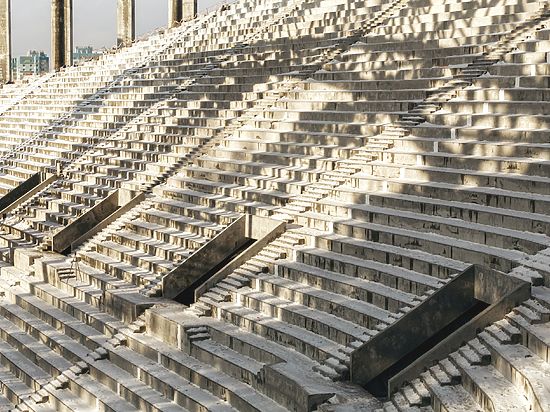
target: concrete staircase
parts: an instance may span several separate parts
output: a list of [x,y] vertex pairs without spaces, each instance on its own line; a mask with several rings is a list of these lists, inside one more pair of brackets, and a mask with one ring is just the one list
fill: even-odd
[[[350,248],[356,247],[364,253],[376,253],[379,246],[351,238],[338,239],[342,242],[348,242],[350,249],[345,252],[339,243],[332,240],[330,236],[309,231],[295,230],[286,233],[234,272],[232,276],[241,282],[223,281],[203,295],[191,308],[197,310],[198,316],[208,315],[226,320],[244,329],[290,347],[320,363],[314,368],[323,375],[333,380],[349,379],[349,353],[367,341],[422,301],[441,286],[458,271],[466,268],[459,262],[441,259],[436,263],[423,264],[431,271],[412,270],[386,263],[382,257],[385,251],[382,245],[380,260],[364,260]],[[440,277],[432,276],[439,271]],[[394,253],[399,253],[399,249],[395,248]]]
[[488,327],[475,338],[428,370],[391,397],[391,401],[384,405],[383,411],[428,410],[481,411],[490,408],[494,410],[525,411],[529,410],[544,411],[550,407],[548,376],[550,372],[548,353],[548,323],[550,319],[550,295],[548,287],[533,287],[533,298],[516,308],[503,319]]
[[[2,377],[2,383],[6,381],[19,393],[8,399],[21,410],[92,410],[99,409],[124,410],[175,411],[206,410],[226,411],[247,409],[258,410],[282,410],[280,406],[258,393],[251,393],[245,384],[202,361],[144,333],[144,321],[139,319],[129,325],[98,311],[95,307],[75,299],[72,295],[10,267],[2,274],[6,281],[3,287],[4,295],[0,304],[1,363],[6,370]],[[28,291],[32,289],[40,290],[41,298]]]
[[[15,90],[0,89],[0,194],[5,194],[39,170],[57,174],[59,179],[2,217],[0,227],[0,373],[0,409],[30,410],[263,411],[323,411],[368,410],[439,411],[550,410],[547,386],[550,264],[550,207],[547,104],[550,13],[545,5],[531,0],[466,1],[444,0],[338,0],[278,1],[234,2],[183,26],[158,33],[129,47]],[[420,305],[473,263],[532,282],[532,298],[397,392],[384,404],[350,381],[350,356],[355,350]],[[245,214],[286,221],[288,230],[234,268],[188,307],[163,298],[162,279]],[[38,248],[117,191],[129,198],[143,192],[145,199],[85,241],[67,257]]]
[[160,296],[162,292],[162,277],[187,259],[197,250],[222,231],[240,215],[222,210],[206,210],[190,204],[153,197],[133,209],[83,245],[76,252],[80,270],[99,271],[103,277],[106,274],[143,288],[142,292],[149,296]]

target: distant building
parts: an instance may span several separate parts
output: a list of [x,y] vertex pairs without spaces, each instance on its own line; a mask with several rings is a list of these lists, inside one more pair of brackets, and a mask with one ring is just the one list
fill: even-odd
[[49,56],[42,51],[38,51],[30,50],[27,55],[18,57],[12,59],[12,73],[14,79],[21,79],[26,76],[39,75],[49,71]]
[[74,52],[73,53],[73,61],[76,63],[81,60],[87,60],[95,57],[101,54],[101,52],[96,50],[94,50],[92,46],[88,46],[84,47],[76,47]]

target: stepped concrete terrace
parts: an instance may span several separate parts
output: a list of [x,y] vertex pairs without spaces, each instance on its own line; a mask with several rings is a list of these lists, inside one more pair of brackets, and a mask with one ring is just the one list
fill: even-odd
[[[40,171],[51,180],[3,211],[0,222],[0,410],[31,411],[402,411],[549,411],[550,239],[550,165],[547,107],[550,11],[545,3],[527,0],[323,0],[289,1],[238,1],[89,62],[19,86],[0,88],[0,195],[6,195]],[[398,369],[387,371],[388,397],[376,397],[356,375],[360,351],[378,339],[402,339],[392,331],[423,312],[432,326],[440,317],[435,306],[438,296],[461,297],[455,287],[476,270],[476,294],[489,295],[494,288],[515,282],[529,295],[495,295],[481,309],[474,304],[433,332],[429,339],[396,358]],[[174,277],[189,288],[177,297],[167,286]],[[495,271],[504,284],[487,286],[483,271]],[[65,237],[62,250],[55,251],[58,237]]]

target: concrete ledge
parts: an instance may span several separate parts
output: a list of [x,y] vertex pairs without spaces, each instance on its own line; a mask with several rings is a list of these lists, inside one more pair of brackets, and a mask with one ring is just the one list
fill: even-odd
[[21,204],[42,190],[58,178],[58,176],[51,174],[38,172],[23,182],[0,198],[0,215],[4,216],[4,215],[18,207]]
[[456,319],[475,303],[473,294],[475,281],[475,275],[474,266],[471,266],[436,291],[423,302],[382,331],[352,353],[350,361],[350,378],[352,382],[365,386],[372,380],[401,360],[404,356],[430,338]]
[[103,310],[126,323],[130,323],[134,321],[149,308],[162,301],[162,299],[147,297],[140,293],[138,288],[122,288],[118,289],[108,289],[103,292]]
[[197,301],[200,297],[217,283],[225,278],[242,265],[259,253],[262,249],[279,236],[286,231],[286,223],[279,221],[259,216],[251,215],[247,215],[246,225],[246,234],[248,238],[255,239],[255,242],[237,256],[229,263],[217,272],[195,290],[195,301]]
[[14,267],[26,273],[32,274],[35,270],[34,264],[35,260],[39,259],[43,257],[43,253],[39,250],[32,248],[19,248],[14,251],[14,256],[13,260],[14,264]]
[[305,381],[296,381],[295,379],[301,376],[291,369],[296,367],[285,362],[272,365],[267,365],[263,368],[265,384],[263,390],[267,395],[290,410],[298,412],[309,412],[315,410],[330,398],[336,393],[327,391],[328,387],[310,387]]
[[183,346],[182,339],[184,334],[183,327],[193,327],[204,326],[204,320],[199,318],[186,315],[183,311],[188,307],[173,301],[165,301],[156,305],[152,308],[146,311],[145,315],[147,328],[147,332],[151,335],[162,340],[167,344],[178,349],[183,350]]
[[129,199],[124,190],[118,189],[105,198],[66,227],[54,235],[52,241],[52,250],[59,253],[63,253],[69,248],[72,250],[103,229],[133,207],[145,199],[145,194],[140,194]]
[[241,216],[199,249],[183,262],[164,276],[162,280],[163,292],[164,297],[170,299],[174,299],[184,291],[191,285],[214,268],[228,257],[236,250],[246,243],[247,239],[246,234],[246,216]]
[[104,219],[90,230],[82,235],[71,243],[71,251],[72,251],[86,241],[97,234],[138,204],[145,200],[145,194],[141,193],[133,197],[128,200],[123,196],[121,196],[121,192],[118,190],[118,203],[120,207],[114,212]]
[[394,393],[402,386],[416,378],[421,372],[457,350],[466,342],[471,340],[483,329],[493,323],[504,318],[512,309],[531,297],[531,284],[492,269],[483,268],[476,266],[475,294],[477,299],[484,300],[492,304],[468,322],[416,360],[388,381],[388,394]]

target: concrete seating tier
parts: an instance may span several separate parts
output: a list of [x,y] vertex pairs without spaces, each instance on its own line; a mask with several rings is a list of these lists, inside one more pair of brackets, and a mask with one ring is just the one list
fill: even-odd
[[309,230],[305,232],[290,232],[271,244],[233,273],[248,280],[240,288],[223,281],[203,295],[192,308],[233,323],[244,329],[286,345],[321,363],[316,369],[323,375],[335,380],[347,378],[350,352],[392,323],[409,310],[419,304],[431,293],[446,283],[452,276],[466,267],[464,263],[421,252],[411,253],[405,249],[351,237],[341,236]]
[[78,258],[82,263],[145,289],[152,295],[160,293],[162,276],[189,257],[198,249],[214,237],[240,215],[219,210],[207,210],[195,207],[194,205],[152,197],[119,219],[108,228],[82,246],[77,253]]
[[[38,410],[91,410],[98,407],[114,410],[186,411],[197,410],[230,411],[247,409],[280,411],[285,410],[266,396],[248,389],[246,379],[257,380],[257,375],[243,376],[242,380],[237,372],[259,370],[263,364],[247,356],[233,353],[234,369],[225,374],[221,364],[217,369],[207,363],[217,356],[216,342],[198,344],[193,357],[144,332],[141,320],[128,326],[117,319],[101,313],[93,306],[80,302],[71,295],[13,268],[5,268],[4,276],[7,282],[3,290],[5,294],[1,304],[0,334],[2,338],[0,361],[4,367],[12,371],[2,374],[3,389],[7,394],[11,385],[22,393],[12,403],[35,407],[33,401],[38,398]],[[28,293],[30,289],[40,290],[41,298]],[[93,326],[87,323],[94,318]]]
[[550,404],[548,393],[548,374],[550,373],[548,353],[548,322],[550,318],[550,295],[547,287],[537,287],[532,290],[533,298],[516,308],[503,319],[488,327],[475,338],[445,359],[425,372],[417,379],[391,397],[391,401],[384,405],[384,411],[405,410],[409,408],[422,408],[422,410],[485,410],[489,408],[504,410],[546,410]]
[[[37,172],[57,173],[59,178],[1,219],[0,249],[0,297],[0,407],[34,410],[261,411],[428,410],[547,410],[549,283],[550,176],[546,106],[550,31],[546,27],[549,11],[533,0],[466,1],[448,0],[325,0],[291,1],[256,0],[225,5],[219,10],[78,67],[65,69],[32,89],[0,96],[0,193],[6,193]],[[384,404],[350,381],[350,355],[410,312],[474,263],[532,282],[532,298],[398,391]],[[286,230],[197,294],[189,308],[163,298],[163,278],[246,213],[286,221]],[[79,246],[70,257],[42,250],[50,238],[116,191],[132,196],[143,192],[146,198]]]
[[[252,70],[257,74],[272,61],[280,74],[296,69],[298,63],[318,57],[322,50],[291,53],[280,51],[263,51],[248,55],[231,48],[223,54],[223,49],[218,51],[195,51],[180,58],[174,53],[172,61],[168,55],[157,64],[171,69],[173,73],[182,73],[167,80],[163,78],[154,80],[161,86],[149,86],[153,80],[143,82],[141,73],[155,73],[159,66],[147,67],[134,72],[105,91],[101,98],[90,102],[70,119],[50,128],[47,134],[27,145],[25,151],[18,153],[11,163],[35,164],[34,170],[61,163],[70,165],[62,186],[72,186],[70,202],[78,203],[79,191],[83,195],[94,193],[100,198],[109,192],[108,187],[118,188],[122,187],[138,190],[143,186],[158,183],[158,177],[195,152],[197,148],[204,145],[210,135],[219,132],[230,119],[219,117],[206,122],[199,118],[183,118],[179,121],[170,116],[170,110],[179,101],[191,109],[194,102],[219,102],[226,104],[233,102],[260,100],[273,83],[280,81],[271,69],[262,77],[255,78],[256,83],[236,83],[230,80],[228,85],[211,81],[207,71],[218,66],[218,78],[223,76],[225,70],[246,72]],[[159,145],[149,141],[151,134],[164,137],[168,134],[175,138],[170,144]],[[142,112],[136,107],[128,114],[124,109],[113,114],[109,107],[136,106],[137,101]],[[248,39],[250,30],[240,34],[240,39]],[[174,81],[179,84],[178,88],[169,85]],[[149,150],[143,152],[142,145],[147,145]],[[214,24],[209,22],[209,28],[214,29]],[[128,144],[133,141],[133,147],[129,148]],[[47,220],[44,225],[51,226]],[[175,140],[179,134],[181,140]]]
[[[270,147],[290,147],[296,152],[305,150],[303,143],[315,136],[315,121],[308,117],[301,123],[302,110],[322,118],[340,109],[350,119],[359,106],[366,112],[393,111],[397,120],[423,100],[439,103],[430,97],[460,73],[460,66],[472,62],[484,49],[476,44],[489,45],[500,38],[499,33],[511,29],[504,22],[514,21],[514,10],[525,10],[524,18],[539,9],[536,4],[508,8],[510,15],[500,15],[493,27],[485,23],[478,29],[468,21],[454,42],[447,37],[448,50],[442,47],[411,52],[398,49],[403,63],[392,64],[388,43],[378,47],[376,34],[357,44],[302,85],[302,90],[289,93],[274,105],[277,111],[257,110],[275,128],[290,116],[293,125],[312,128],[292,142],[283,133],[276,141],[274,132],[261,145],[251,136],[240,144],[235,136],[225,139],[226,146],[242,149],[223,154],[220,149],[203,157],[168,182],[168,187],[157,190],[175,198],[195,199],[201,191],[209,194],[204,200],[228,207],[239,203],[231,198],[252,200],[275,206],[291,201],[285,208],[268,208],[269,213],[284,211],[300,225],[322,231],[311,235],[315,239],[309,248],[285,250],[281,244],[268,248],[234,273],[249,278],[249,282],[239,289],[223,281],[201,297],[193,307],[201,314],[221,318],[253,333],[280,341],[321,363],[317,370],[327,377],[339,380],[347,374],[345,350],[338,343],[354,347],[353,337],[364,342],[393,320],[391,315],[370,311],[367,317],[358,307],[361,300],[395,310],[420,303],[392,292],[384,297],[350,288],[350,276],[362,277],[360,268],[378,263],[393,265],[371,277],[379,283],[381,277],[388,286],[410,293],[440,286],[444,280],[470,263],[478,263],[518,275],[518,264],[529,264],[529,256],[548,248],[545,212],[535,213],[526,207],[547,195],[545,164],[540,157],[516,159],[506,153],[481,165],[482,157],[441,154],[441,149],[425,155],[420,150],[424,139],[430,151],[442,144],[455,145],[455,135],[438,138],[432,134],[440,128],[422,123],[412,129],[411,134],[399,133],[369,137],[361,142],[372,155],[360,169],[348,174],[349,179],[336,180],[339,170],[350,167],[339,160],[316,176],[325,187],[311,179],[303,196],[284,197],[281,193],[300,193],[288,184],[284,191],[280,185],[268,186],[270,194],[262,193],[263,179],[247,190]],[[524,213],[510,213],[506,203],[489,200],[486,205],[476,197],[457,201],[451,197],[423,198],[422,194],[436,188],[440,181],[442,192],[475,191],[480,195],[485,189],[498,188],[503,196],[519,191],[525,192]],[[502,175],[510,187],[498,182],[483,185],[483,180],[457,181],[440,180],[441,172],[452,173],[454,166],[462,175],[466,170],[484,176],[513,171],[511,176]],[[512,103],[501,108],[507,114],[523,95],[528,99],[543,100],[541,92],[523,93],[504,93]],[[423,162],[432,162],[435,174],[418,179],[407,170],[427,170]],[[276,184],[280,174],[279,167],[270,166],[262,172]],[[395,24],[396,39],[408,31],[402,20]],[[350,319],[355,326],[367,328],[349,335],[345,330]],[[494,375],[499,394],[511,386]],[[529,281],[539,282],[544,272],[530,271]],[[323,126],[331,134],[338,125],[329,118]],[[526,54],[519,61],[531,61],[521,46],[515,54]],[[436,25],[429,28],[435,38],[442,35]],[[509,407],[520,393],[509,391]],[[455,100],[473,92],[458,89]],[[394,92],[392,85],[404,88],[403,95]],[[412,192],[402,194],[402,189],[408,183]],[[476,403],[469,400],[463,404],[466,410]],[[429,121],[440,114],[436,111],[425,118]],[[490,97],[485,93],[477,99],[486,102]],[[458,394],[453,407],[462,407]],[[402,77],[394,75],[399,69],[406,70]],[[442,102],[442,110],[455,101]],[[420,87],[418,96],[411,91],[413,87]],[[357,130],[350,133],[359,136],[365,132]],[[381,29],[388,36],[389,25]],[[418,136],[415,130],[423,130],[424,136]],[[424,64],[419,56],[431,59]],[[258,210],[245,204],[245,210]],[[391,80],[384,76],[386,67]],[[350,296],[353,306],[345,301]],[[410,155],[410,164],[403,161]],[[256,155],[251,147],[260,149]],[[511,220],[499,226],[507,218]]]
[[[7,117],[2,119],[2,132],[7,133],[11,131],[17,132],[21,139],[28,138],[53,122],[69,111],[73,111],[75,105],[82,105],[95,94],[133,68],[128,66],[146,58],[150,58],[151,51],[157,47],[161,47],[170,36],[163,38],[157,35],[144,42],[139,42],[131,48],[125,49],[118,54],[116,60],[110,55],[101,56],[98,60],[85,63],[79,66],[65,69],[60,73],[45,79],[39,87],[29,93],[8,111],[3,114]],[[26,128],[38,122],[43,128]],[[26,134],[22,133],[26,129]]]
[[[49,202],[57,202],[62,196],[71,203],[82,204],[80,211],[85,211],[91,196],[97,196],[95,200],[99,200],[110,192],[110,188],[120,187],[122,174],[129,179],[133,176],[132,172],[143,170],[148,163],[161,163],[152,165],[145,180],[150,180],[152,175],[163,173],[167,165],[172,165],[181,157],[190,151],[194,147],[182,145],[182,150],[171,156],[167,152],[164,158],[159,159],[158,146],[153,143],[149,150],[150,158],[137,160],[138,153],[143,156],[143,151],[118,149],[117,143],[125,146],[126,136],[132,133],[142,139],[146,138],[145,134],[156,132],[160,134],[171,133],[175,136],[181,133],[183,128],[170,121],[173,125],[161,126],[154,122],[164,122],[164,115],[150,119],[151,115],[143,112],[155,103],[166,99],[168,91],[174,93],[177,85],[181,88],[181,76],[170,79],[144,81],[137,73],[155,73],[154,67],[159,67],[157,62],[153,68],[147,66],[141,69],[133,69],[127,76],[114,83],[63,122],[49,128],[48,132],[37,138],[14,156],[7,162],[27,168],[32,165],[32,170],[25,176],[19,177],[13,186],[32,173],[45,168],[54,169],[80,158],[79,163],[74,163],[73,168],[90,161],[104,163],[100,170],[81,170],[68,173],[68,179],[64,179],[57,184],[65,189],[51,198],[43,196],[40,201],[49,209]],[[185,59],[173,60],[180,63],[176,68],[183,74],[187,68],[203,67],[220,55],[213,51],[206,59],[198,53]],[[57,226],[49,214],[38,225],[45,227]],[[204,19],[181,31],[180,37],[187,31],[204,25],[210,19]],[[148,120],[147,127],[142,123],[128,124],[134,118]],[[82,184],[81,173],[87,173],[91,184]],[[114,115],[111,110],[120,106],[136,107],[127,111],[124,107]],[[10,183],[9,176],[15,174],[8,168],[5,180],[6,186]],[[198,131],[199,139],[207,134],[208,129],[202,128]],[[165,59],[157,60],[173,68],[167,54]],[[244,93],[235,94],[233,100],[240,100]],[[107,155],[97,159],[101,151]],[[186,90],[182,95],[192,93],[192,90]],[[205,95],[199,94],[196,99],[201,99]],[[133,137],[139,145],[140,139]],[[234,87],[241,90],[239,86]]]

